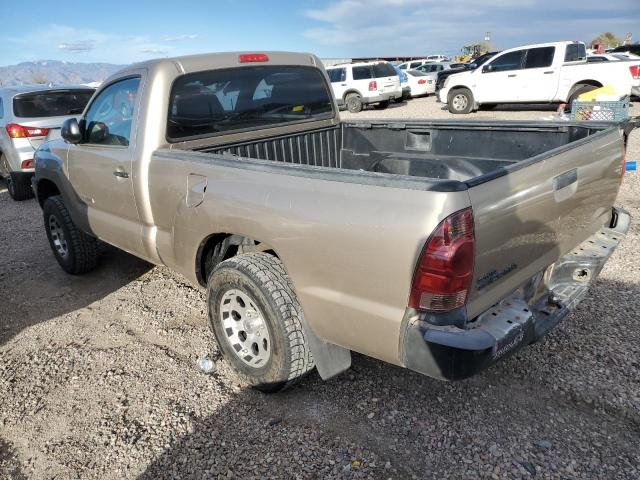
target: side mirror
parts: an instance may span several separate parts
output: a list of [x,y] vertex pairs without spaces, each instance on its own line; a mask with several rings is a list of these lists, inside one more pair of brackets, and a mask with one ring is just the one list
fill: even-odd
[[82,140],[82,132],[80,126],[75,118],[71,118],[64,121],[61,131],[61,135],[64,140],[68,143],[73,144],[79,144]]
[[492,65],[485,65],[482,70],[483,73],[485,73],[493,71],[493,69]]

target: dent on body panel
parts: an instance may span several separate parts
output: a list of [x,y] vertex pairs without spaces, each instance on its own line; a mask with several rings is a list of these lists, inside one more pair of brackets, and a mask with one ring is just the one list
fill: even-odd
[[[531,277],[545,268],[601,227],[608,220],[618,187],[617,168],[620,158],[617,137],[609,135],[592,141],[475,187],[470,191],[476,226],[476,258],[473,288],[468,307],[469,315],[473,316],[487,308]],[[498,200],[495,192],[500,192]]]
[[283,262],[291,278],[304,310],[305,316],[316,335],[333,343],[395,363],[399,363],[398,352],[399,330],[405,310],[417,256],[425,241],[442,217],[469,204],[466,192],[450,193],[410,190],[337,182],[223,167],[193,162],[190,171],[207,177],[207,187],[203,204],[189,209],[182,202],[175,218],[174,253],[181,271],[193,271],[197,249],[203,238],[218,232],[239,234],[271,245]]

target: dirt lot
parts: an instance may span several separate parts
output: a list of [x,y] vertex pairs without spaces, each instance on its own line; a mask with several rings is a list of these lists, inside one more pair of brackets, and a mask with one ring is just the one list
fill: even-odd
[[[225,363],[219,361],[217,374],[208,376],[196,370],[197,357],[208,352],[218,358],[217,348],[205,322],[205,304],[202,293],[165,268],[156,268],[112,248],[105,251],[100,269],[83,277],[69,277],[60,270],[50,252],[43,229],[40,209],[34,201],[15,203],[9,199],[4,183],[0,183],[0,478],[300,478],[614,478],[640,478],[640,257],[640,229],[636,223],[581,306],[542,342],[525,349],[477,377],[458,383],[444,383],[355,354],[351,371],[325,383],[314,373],[288,392],[270,397],[240,387]],[[381,111],[365,111],[357,116],[449,117],[431,97]],[[635,172],[626,177],[618,203],[640,219],[640,179]],[[505,108],[476,114],[466,118],[540,118],[553,112],[533,108],[523,112]],[[640,132],[635,132],[629,150],[630,159],[640,159]]]

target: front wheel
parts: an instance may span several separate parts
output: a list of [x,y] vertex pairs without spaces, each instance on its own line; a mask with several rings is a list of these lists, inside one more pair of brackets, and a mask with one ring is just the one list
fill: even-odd
[[473,108],[474,104],[473,96],[470,90],[466,89],[456,89],[458,90],[451,91],[448,96],[448,109],[450,113],[455,114],[467,114],[471,112]]
[[293,384],[314,367],[314,362],[308,346],[302,326],[302,310],[285,269],[279,259],[266,253],[256,252],[239,255],[220,263],[210,275],[207,287],[210,324],[222,353],[239,375],[254,388],[270,393],[282,390]]
[[54,256],[65,272],[75,275],[86,273],[94,269],[98,263],[98,258],[97,240],[79,229],[74,224],[61,196],[57,195],[48,198],[43,204],[43,213],[46,232]]

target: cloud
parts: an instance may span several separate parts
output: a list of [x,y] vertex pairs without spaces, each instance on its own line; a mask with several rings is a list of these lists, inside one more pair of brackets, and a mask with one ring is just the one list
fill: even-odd
[[482,40],[486,31],[492,32],[492,41],[501,49],[530,43],[565,40],[589,40],[602,31],[611,30],[621,36],[637,27],[637,17],[632,12],[640,12],[636,0],[617,0],[614,5],[596,0],[520,0],[516,3],[512,0],[457,0],[451,3],[439,0],[335,0],[322,8],[306,9],[301,13],[316,23],[302,33],[317,46],[329,47],[339,56],[378,55],[417,55],[431,53],[458,54],[462,45]]
[[146,53],[156,55],[161,55],[165,56],[168,55],[169,52],[166,50],[150,48],[149,49],[145,49],[141,50],[142,53]]
[[76,53],[88,52],[94,49],[95,47],[93,42],[89,40],[83,40],[85,41],[80,41],[68,43],[62,43],[58,44],[58,49],[65,50]]
[[183,34],[181,35],[174,35],[172,36],[170,35],[162,37],[162,41],[171,42],[179,41],[196,39],[198,36],[194,34]]

